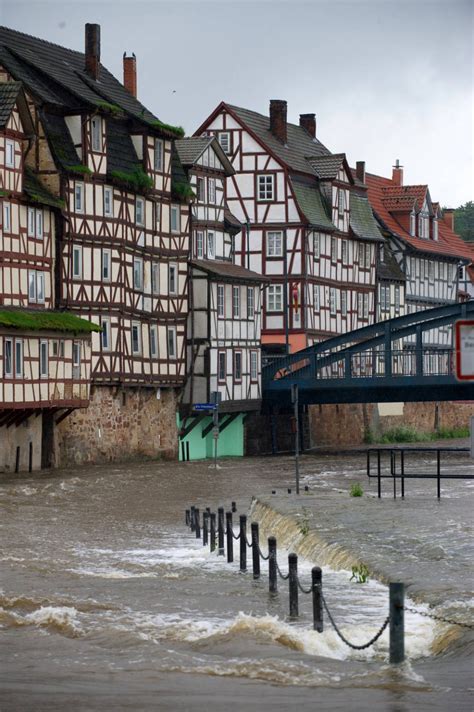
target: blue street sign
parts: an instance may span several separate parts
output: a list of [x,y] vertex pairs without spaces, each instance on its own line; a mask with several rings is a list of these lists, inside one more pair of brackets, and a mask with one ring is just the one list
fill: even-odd
[[193,404],[193,410],[198,411],[213,411],[217,408],[216,404],[212,403],[195,403],[197,404]]

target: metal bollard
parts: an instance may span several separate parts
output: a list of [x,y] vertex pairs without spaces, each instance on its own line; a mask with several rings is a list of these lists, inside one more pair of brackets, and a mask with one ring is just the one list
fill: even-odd
[[289,575],[289,615],[294,618],[298,617],[298,601],[297,564],[298,558],[296,554],[290,553],[288,557]]
[[190,517],[190,527],[192,532],[196,531],[195,530],[195,507],[193,506],[191,506]]
[[191,510],[187,509],[185,511],[185,524],[188,526],[190,526],[190,511]]
[[206,510],[203,514],[203,533],[202,537],[203,541],[203,546],[206,546],[208,543],[209,520],[209,514]]
[[226,512],[226,534],[227,542],[226,540],[227,550],[227,562],[232,564],[233,560],[233,527],[232,512]]
[[404,583],[389,583],[389,613],[390,617],[389,630],[390,634],[389,649],[389,659],[390,663],[395,664],[401,663],[405,660],[404,641]]
[[247,569],[247,546],[246,539],[247,519],[246,515],[240,515],[239,519],[240,523],[240,571],[244,573]]
[[218,555],[224,555],[224,508],[219,506],[218,511]]
[[200,511],[199,508],[195,508],[195,513],[194,511],[195,517],[195,531],[196,539],[199,539],[201,535],[200,515]]
[[236,503],[237,502],[233,501],[231,503],[231,509],[232,513],[236,513],[237,512],[237,508]]
[[269,573],[269,594],[277,594],[277,541],[275,537],[271,536],[268,539],[269,563],[268,567]]
[[206,511],[210,517],[211,512],[211,508],[210,507],[206,507]]
[[292,491],[291,488],[288,488],[287,492],[289,493],[287,494],[291,494]]
[[253,579],[259,579],[260,575],[260,566],[259,543],[259,527],[258,523],[252,522],[251,525],[252,556],[253,574]]
[[210,550],[211,552],[215,551],[216,545],[216,514],[211,512],[210,517]]
[[312,567],[312,591],[313,613],[313,629],[319,633],[323,633],[323,615],[322,592],[322,571],[320,567]]

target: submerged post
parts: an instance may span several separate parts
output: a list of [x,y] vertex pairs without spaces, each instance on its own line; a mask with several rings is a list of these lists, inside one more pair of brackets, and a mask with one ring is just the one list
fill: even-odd
[[190,511],[191,510],[187,509],[185,511],[185,522],[187,526],[190,526]]
[[227,559],[228,563],[233,563],[233,529],[232,512],[226,512],[226,533],[227,541],[226,539],[227,547]]
[[209,514],[206,510],[203,514],[203,537],[202,535],[203,542],[203,546],[207,545],[208,543],[209,519]]
[[195,531],[196,539],[200,538],[201,534],[200,517],[200,512],[199,508],[195,508]]
[[312,567],[312,591],[313,613],[313,629],[319,633],[323,633],[323,616],[322,593],[322,571],[320,567]]
[[389,583],[389,600],[390,632],[389,653],[390,663],[395,664],[403,662],[405,657],[404,642],[404,583]]
[[192,532],[196,531],[195,530],[195,507],[193,506],[191,506],[190,517],[190,527]]
[[246,515],[240,515],[239,519],[240,525],[240,571],[243,572],[247,570],[247,544],[246,537],[247,519]]
[[295,553],[290,553],[288,557],[289,575],[289,616],[294,618],[298,617],[298,580],[297,565],[298,558]]
[[210,551],[212,552],[215,550],[216,546],[216,514],[211,512],[210,517]]
[[277,594],[277,541],[275,537],[271,536],[268,539],[269,564],[268,568],[269,572],[269,594]]
[[233,501],[231,503],[231,509],[232,513],[236,513],[237,512],[237,508],[236,503],[237,502]]
[[218,555],[224,555],[224,508],[219,506],[218,511]]
[[252,522],[251,525],[252,556],[253,574],[253,579],[258,579],[260,576],[260,566],[259,543],[259,526],[257,522]]

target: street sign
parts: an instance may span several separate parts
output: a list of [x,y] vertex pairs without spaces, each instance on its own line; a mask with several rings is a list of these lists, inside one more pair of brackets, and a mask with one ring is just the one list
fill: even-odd
[[197,404],[193,404],[193,410],[198,411],[214,411],[217,407],[215,403],[195,403]]
[[217,439],[219,436],[219,428],[220,427],[217,426],[213,427],[213,435],[214,439]]
[[455,373],[457,380],[474,380],[474,320],[460,320],[455,323],[456,368]]

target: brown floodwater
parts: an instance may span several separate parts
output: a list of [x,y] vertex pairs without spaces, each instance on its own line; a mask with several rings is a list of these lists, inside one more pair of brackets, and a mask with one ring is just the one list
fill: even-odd
[[[386,633],[369,651],[351,652],[327,625],[323,635],[312,631],[310,596],[301,596],[299,621],[288,620],[286,591],[271,599],[267,593],[266,566],[262,565],[262,579],[256,582],[204,546],[184,525],[184,510],[191,505],[230,508],[231,499],[237,501],[238,513],[247,512],[253,495],[285,490],[293,481],[293,463],[290,457],[223,460],[216,471],[209,463],[172,463],[150,462],[76,468],[28,477],[4,477],[0,482],[1,529],[0,582],[0,711],[190,710],[203,709],[222,710],[369,710],[408,712],[412,710],[472,710],[472,634],[458,635],[436,655],[434,643],[444,631],[427,617],[407,613],[407,663],[397,668],[388,666]],[[324,566],[325,591],[334,603],[334,613],[347,636],[359,644],[370,638],[387,614],[387,587],[372,579],[362,587],[350,582],[350,571]],[[305,456],[302,460],[302,479],[313,487],[337,491],[356,479],[364,483],[365,461],[363,454],[350,456]],[[446,496],[459,498],[466,505],[459,515],[463,546],[458,564],[454,545],[449,555],[466,580],[466,532],[472,532],[470,482],[444,485]],[[439,517],[433,483],[419,483],[412,491],[412,498],[430,493],[433,504],[423,516]],[[319,561],[300,558],[300,575],[308,581],[311,567]],[[460,457],[460,467],[471,466]]]

